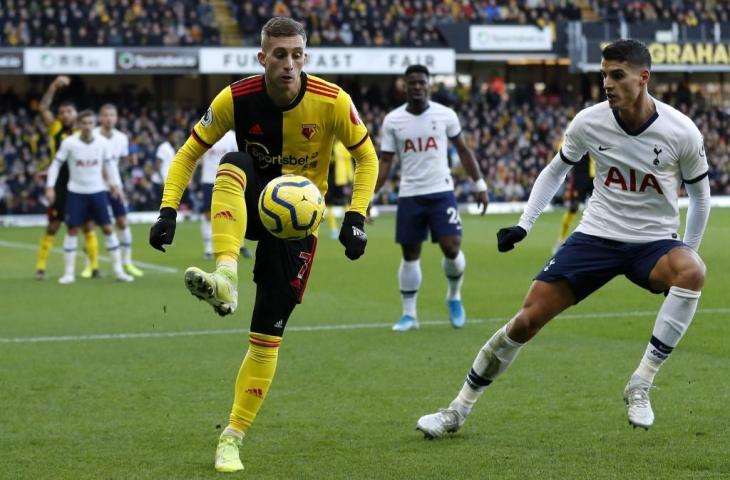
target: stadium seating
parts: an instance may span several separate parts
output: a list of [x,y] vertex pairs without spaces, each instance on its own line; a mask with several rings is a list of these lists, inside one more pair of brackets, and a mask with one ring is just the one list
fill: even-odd
[[432,2],[423,0],[410,0],[395,3],[387,0],[355,1],[332,0],[328,1],[297,1],[247,0],[243,2],[230,0],[229,5],[236,16],[245,45],[258,45],[261,26],[273,15],[290,16],[304,23],[307,29],[310,46],[372,45],[377,46],[438,46],[446,44],[438,30],[440,24],[458,22],[498,23],[502,22],[543,25],[556,21],[581,19],[581,12],[572,1],[552,2],[541,0],[524,0],[517,2],[505,0],[459,1]]
[[[473,149],[482,169],[487,175],[491,200],[525,200],[542,166],[553,157],[568,121],[581,106],[555,92],[535,92],[526,87],[510,92],[502,91],[498,83],[488,81],[471,89],[460,86],[452,90],[437,85],[432,99],[453,107],[460,115],[467,144]],[[39,115],[14,95],[0,95],[0,108],[5,112],[0,121],[0,213],[42,213],[45,209],[43,198],[45,177],[41,173],[49,161],[43,125]],[[85,96],[90,104],[98,106],[109,100],[119,105],[119,128],[129,135],[134,162],[124,167],[125,190],[133,210],[154,210],[158,207],[150,181],[156,148],[170,130],[179,130],[184,136],[201,114],[195,109],[150,109],[145,94],[114,93],[97,94],[92,91]],[[728,151],[728,132],[730,128],[730,117],[715,98],[705,98],[701,93],[691,93],[682,84],[668,89],[662,98],[693,118],[705,135],[706,147],[711,166],[711,186],[714,194],[730,195],[730,155]],[[362,116],[378,145],[383,116],[391,109],[403,102],[402,84],[395,82],[387,93],[375,84],[361,84],[352,80],[340,82],[352,94]],[[461,168],[456,168],[456,194],[460,202],[473,201],[472,185]],[[390,204],[396,202],[399,168],[394,168],[393,181],[386,184],[375,203]],[[197,184],[194,179],[185,207],[195,210],[200,200]],[[453,150],[450,157],[458,158]]]
[[86,0],[63,2],[48,0],[6,0],[0,7],[0,46],[170,46],[215,45],[220,44],[219,32],[215,25],[212,8],[208,0],[108,0],[104,1]]

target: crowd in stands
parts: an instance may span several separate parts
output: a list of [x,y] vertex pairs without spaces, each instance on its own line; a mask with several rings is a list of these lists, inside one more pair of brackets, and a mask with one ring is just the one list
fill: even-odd
[[[491,201],[520,201],[526,199],[539,172],[557,151],[565,126],[581,107],[580,100],[556,87],[536,93],[531,86],[508,91],[498,78],[468,87],[461,85],[451,89],[436,85],[431,99],[450,106],[460,114],[466,144],[472,148],[489,185]],[[132,209],[140,211],[156,210],[159,205],[151,182],[157,146],[168,138],[177,136],[177,143],[185,139],[190,127],[200,118],[201,108],[177,108],[152,107],[151,94],[144,92],[117,94],[89,91],[84,96],[85,106],[97,106],[110,101],[118,105],[120,118],[118,128],[130,136],[131,161],[123,166],[124,188]],[[38,95],[25,98],[0,92],[0,107],[4,113],[0,120],[0,213],[42,213],[46,207],[43,197],[45,181],[44,170],[49,161],[44,127],[36,111]],[[665,90],[660,97],[693,118],[704,135],[708,157],[711,165],[710,177],[713,194],[730,195],[730,155],[728,147],[730,117],[720,101],[698,91],[691,92],[684,84]],[[350,92],[377,146],[380,140],[382,119],[389,110],[405,101],[402,80],[396,80],[388,87],[361,83],[357,80],[340,79],[339,83]],[[453,147],[450,156],[454,168],[456,194],[460,202],[474,201],[473,185],[459,164],[458,157]],[[399,168],[396,164],[392,177],[375,199],[378,204],[396,203]],[[183,208],[196,210],[201,196],[195,178]]]
[[220,45],[220,35],[215,23],[212,7],[209,0],[67,0],[3,0],[0,4],[0,46],[7,47],[39,46],[52,47],[75,46],[173,46]]
[[596,4],[598,12],[607,20],[623,20],[630,23],[650,21],[660,21],[675,22],[689,26],[696,26],[700,23],[707,22],[728,22],[730,18],[730,4],[726,1],[720,0],[600,0]]
[[427,0],[405,0],[401,2],[386,0],[295,0],[286,2],[278,0],[230,0],[233,15],[238,19],[241,33],[246,45],[258,45],[260,28],[273,15],[290,16],[304,23],[308,33],[310,46],[337,46],[359,45],[372,46],[438,46],[446,44],[437,29],[440,24],[458,22],[493,23],[505,22],[523,24],[547,25],[554,21],[580,19],[581,13],[572,0],[549,1],[545,0],[483,0],[479,1],[461,0],[450,0],[438,2]]

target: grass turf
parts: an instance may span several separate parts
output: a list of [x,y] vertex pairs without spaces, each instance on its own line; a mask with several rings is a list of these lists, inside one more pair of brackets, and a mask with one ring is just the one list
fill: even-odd
[[[649,432],[628,427],[621,390],[642,355],[663,296],[653,296],[623,279],[616,279],[589,299],[555,320],[526,348],[508,372],[489,388],[459,434],[428,442],[413,429],[418,416],[446,406],[458,390],[476,352],[497,327],[515,312],[534,274],[548,258],[556,236],[559,214],[544,214],[527,240],[507,255],[495,252],[495,230],[514,221],[516,216],[465,217],[464,249],[468,263],[463,295],[470,321],[464,330],[453,331],[446,319],[445,284],[437,248],[425,245],[422,263],[424,280],[419,296],[419,318],[429,322],[416,332],[393,334],[388,327],[401,315],[396,273],[400,251],[393,241],[393,217],[384,217],[368,228],[369,242],[366,256],[354,263],[346,259],[339,244],[323,232],[304,304],[295,311],[284,339],[275,383],[241,451],[246,470],[238,477],[282,479],[295,478],[379,479],[562,478],[726,478],[730,469],[728,361],[730,259],[725,252],[730,222],[730,210],[715,209],[701,251],[708,266],[707,283],[694,324],[659,376],[652,395],[657,422]],[[239,312],[222,320],[183,287],[182,272],[188,265],[213,266],[202,260],[198,225],[185,223],[178,226],[175,246],[163,255],[146,246],[147,226],[135,226],[135,259],[180,270],[176,273],[149,270],[134,284],[115,284],[110,276],[62,287],[55,282],[62,269],[62,256],[54,252],[48,265],[52,278],[42,283],[32,279],[35,249],[41,229],[2,229],[0,243],[0,478],[112,479],[215,478],[212,463],[217,435],[227,419],[235,376],[245,350],[252,295],[251,260],[241,260]],[[79,339],[90,335],[231,330],[241,331],[191,336]],[[32,338],[70,336],[68,340]]]

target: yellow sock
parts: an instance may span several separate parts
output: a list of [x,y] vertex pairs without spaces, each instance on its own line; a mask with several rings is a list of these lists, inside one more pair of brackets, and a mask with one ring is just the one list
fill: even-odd
[[559,238],[559,242],[563,242],[567,237],[576,214],[575,212],[566,211],[563,216],[561,226]]
[[255,333],[249,333],[249,348],[241,366],[236,381],[234,402],[230,416],[228,428],[241,432],[246,432],[254,420],[268,392],[275,373],[281,337]]
[[337,231],[338,227],[336,219],[334,213],[330,207],[326,207],[326,217],[327,223],[331,231]]
[[93,230],[84,233],[85,239],[85,248],[92,270],[99,270],[99,248],[98,239],[95,231]]
[[53,246],[55,238],[55,235],[46,233],[42,238],[39,247],[38,255],[36,265],[36,270],[41,270],[45,271],[47,264],[47,259]]
[[247,211],[244,196],[244,192],[246,184],[246,175],[244,171],[229,162],[219,165],[213,189],[211,211],[212,237],[213,250],[217,263],[224,261],[232,261],[237,262],[239,255],[239,249],[244,238],[247,222]]

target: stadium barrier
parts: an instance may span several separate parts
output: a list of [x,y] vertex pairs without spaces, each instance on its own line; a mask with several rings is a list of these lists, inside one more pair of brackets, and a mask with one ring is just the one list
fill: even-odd
[[[46,226],[48,217],[44,214],[26,214],[24,215],[0,215],[0,227],[31,227]],[[512,214],[521,213],[524,209],[526,202],[494,202],[489,204],[487,214]],[[127,217],[130,224],[151,224],[158,218],[158,212],[152,211],[145,212],[130,212]],[[370,213],[373,218],[383,214],[393,214],[396,209],[396,205],[383,205],[379,206],[373,206]],[[712,208],[730,208],[730,196],[712,196],[711,201]],[[178,216],[178,221],[199,221],[200,214],[190,211],[179,211]],[[475,215],[479,214],[480,210],[475,203],[462,203],[460,207],[460,212]],[[338,219],[344,215],[344,207],[338,206],[327,207]],[[688,205],[688,198],[682,196],[679,200],[679,207],[685,209]],[[560,208],[550,204],[544,211],[549,212]]]

